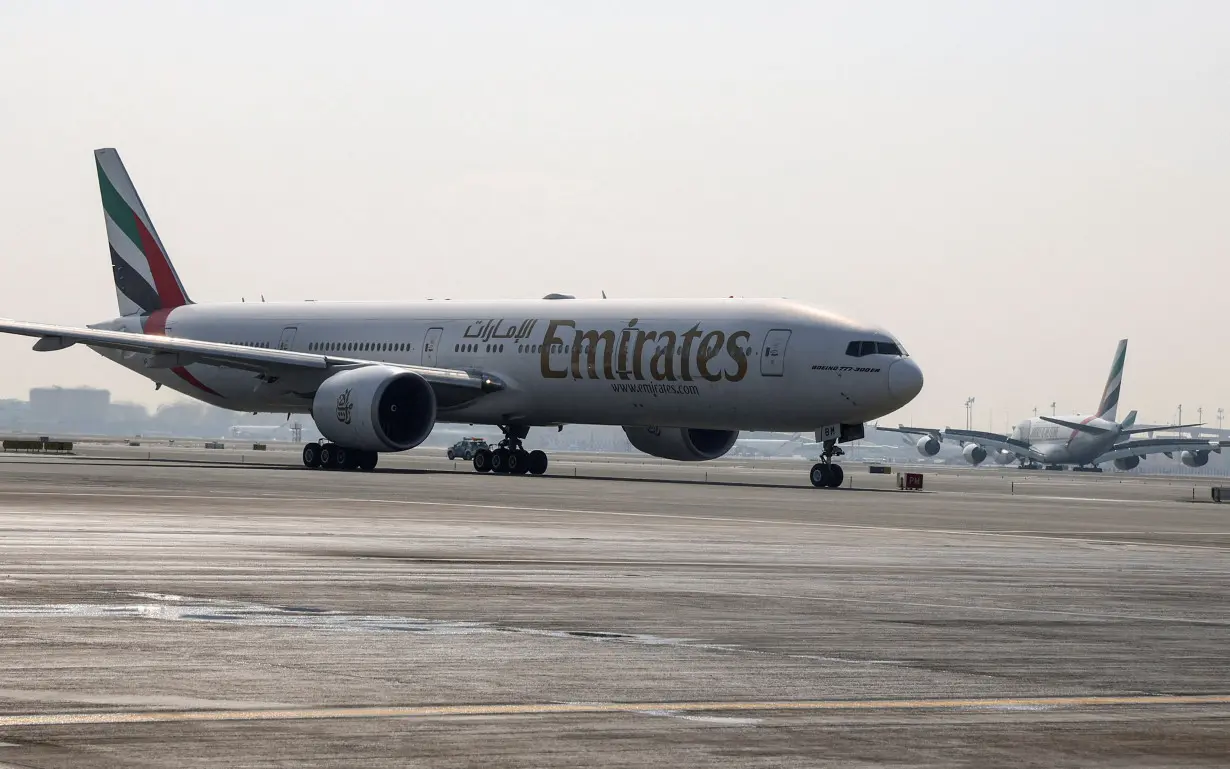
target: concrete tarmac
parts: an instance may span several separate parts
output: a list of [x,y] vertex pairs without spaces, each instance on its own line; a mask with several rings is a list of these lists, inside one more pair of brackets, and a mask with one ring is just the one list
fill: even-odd
[[304,471],[293,452],[211,452],[189,448],[90,448],[71,458],[0,455],[0,767],[163,766],[841,766],[1225,766],[1230,748],[1230,507],[1209,503],[1208,482],[991,470],[931,473],[924,493],[898,492],[893,480],[847,464],[853,488],[820,491],[807,486],[805,463],[730,461],[694,466],[586,455],[557,455],[545,478],[479,476],[426,450],[391,459],[374,473]]

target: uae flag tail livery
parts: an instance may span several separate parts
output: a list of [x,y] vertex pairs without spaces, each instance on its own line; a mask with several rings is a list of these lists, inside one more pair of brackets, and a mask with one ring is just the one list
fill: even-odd
[[94,151],[120,316],[151,315],[161,310],[166,311],[191,303],[144,206],[116,151],[109,148]]

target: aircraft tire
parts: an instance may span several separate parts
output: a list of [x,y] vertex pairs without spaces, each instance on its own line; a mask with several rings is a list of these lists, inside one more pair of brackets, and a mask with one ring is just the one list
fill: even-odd
[[472,460],[475,471],[481,473],[491,472],[491,451],[487,449],[479,449],[474,455]]
[[829,465],[822,463],[815,463],[810,470],[810,479],[813,486],[817,488],[824,488],[829,486]]
[[509,470],[509,451],[504,448],[497,448],[491,455],[491,471],[495,473],[507,473]]
[[335,446],[333,454],[333,466],[335,469],[348,470],[353,469],[356,465],[356,459],[355,452],[340,446]]
[[546,453],[540,450],[529,451],[527,466],[528,472],[534,475],[542,475],[546,472],[548,465],[548,457]]
[[358,455],[357,462],[358,469],[365,471],[370,471],[374,470],[378,463],[379,457],[379,453],[374,451],[364,451]]
[[321,465],[321,460],[320,445],[316,443],[309,443],[304,446],[302,454],[303,463],[306,468],[313,469],[318,469]]
[[523,449],[518,449],[509,453],[509,474],[523,475],[529,472],[530,466],[529,453]]
[[844,480],[844,472],[840,465],[829,465],[828,472],[827,486],[830,488],[839,488]]
[[337,445],[330,443],[325,443],[319,450],[319,468],[327,470],[331,470],[337,467],[335,453],[336,455]]

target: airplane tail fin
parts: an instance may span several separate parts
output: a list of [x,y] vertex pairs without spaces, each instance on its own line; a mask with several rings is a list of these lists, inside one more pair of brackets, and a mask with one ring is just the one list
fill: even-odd
[[1098,407],[1097,416],[1111,421],[1115,420],[1120,393],[1127,346],[1127,339],[1119,341],[1111,369],[1102,398]]
[[144,206],[116,150],[107,148],[95,150],[95,157],[120,314],[124,316],[153,313],[158,310],[168,310],[191,303]]
[[1129,428],[1133,426],[1137,417],[1137,411],[1132,409],[1129,413],[1122,423],[1121,422],[1122,427]]

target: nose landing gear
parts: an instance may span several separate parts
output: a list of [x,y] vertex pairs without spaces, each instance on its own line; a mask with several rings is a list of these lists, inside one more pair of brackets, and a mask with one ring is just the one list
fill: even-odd
[[505,437],[494,450],[481,449],[475,454],[473,460],[474,469],[478,472],[491,472],[503,474],[518,475],[530,474],[541,475],[546,472],[548,465],[548,457],[542,450],[526,451],[523,447],[522,441],[528,434],[528,426],[510,426],[500,425]]
[[821,461],[812,466],[810,473],[810,479],[813,486],[819,488],[839,488],[844,480],[844,472],[840,465],[832,463],[834,457],[844,455],[844,451],[838,446],[834,440],[826,440],[824,446]]

